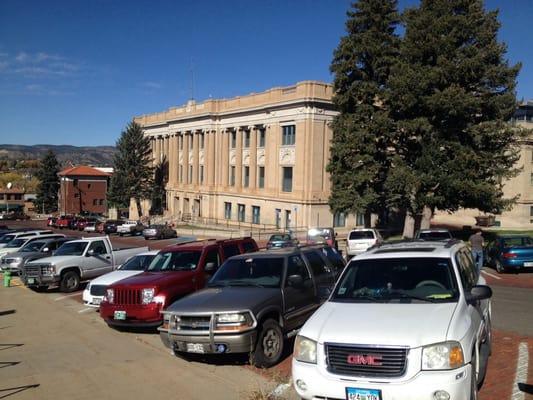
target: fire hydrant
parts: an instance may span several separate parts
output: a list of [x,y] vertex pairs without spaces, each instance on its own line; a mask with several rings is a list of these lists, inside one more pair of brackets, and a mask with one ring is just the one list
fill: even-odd
[[4,271],[3,277],[4,279],[4,287],[9,287],[11,282],[11,275],[10,271]]

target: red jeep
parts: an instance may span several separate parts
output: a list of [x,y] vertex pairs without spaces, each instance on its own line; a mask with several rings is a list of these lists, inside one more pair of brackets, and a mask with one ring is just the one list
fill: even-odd
[[162,322],[161,311],[177,299],[204,287],[207,282],[225,259],[238,254],[258,251],[258,247],[254,239],[248,237],[236,239],[197,241],[169,246],[161,250],[146,270],[142,273],[115,283],[107,287],[103,300],[100,306],[100,314],[107,324],[114,327],[158,327]]

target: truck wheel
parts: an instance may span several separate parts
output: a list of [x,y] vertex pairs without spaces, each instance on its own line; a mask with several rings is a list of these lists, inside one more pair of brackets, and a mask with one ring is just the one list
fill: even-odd
[[276,364],[280,359],[283,352],[284,344],[284,340],[283,333],[278,323],[272,319],[267,319],[262,325],[260,332],[259,332],[255,349],[252,355],[252,364],[257,367],[262,368],[268,368]]
[[73,271],[68,271],[62,276],[60,284],[60,291],[65,292],[71,292],[76,291],[79,287],[80,282],[80,278],[77,272]]
[[495,267],[497,272],[501,274],[505,273],[506,271],[505,267],[502,264],[499,260],[495,260]]

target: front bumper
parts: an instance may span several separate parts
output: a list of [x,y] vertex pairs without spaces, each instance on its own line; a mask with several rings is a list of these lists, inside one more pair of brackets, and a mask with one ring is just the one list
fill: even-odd
[[[293,357],[292,364],[292,374],[295,390],[301,398],[311,400],[325,399],[334,400],[347,398],[346,388],[374,389],[381,390],[381,400],[424,400],[433,399],[436,391],[445,391],[449,393],[451,400],[469,400],[472,369],[470,363],[458,369],[446,371],[421,371],[409,379],[402,380],[402,378],[387,381],[383,379],[350,377],[331,374],[323,366],[296,361]],[[299,386],[301,382],[305,383],[306,389],[302,390]]]
[[55,285],[59,284],[61,279],[60,276],[38,275],[40,276],[27,276],[22,274],[21,278],[25,285],[31,287],[47,286],[51,285]]
[[3,271],[18,272],[20,271],[20,267],[23,263],[21,262],[17,262],[19,263],[4,263],[0,264],[0,270]]
[[[100,304],[100,315],[108,325],[120,327],[133,327],[131,328],[142,327],[156,327],[162,324],[162,316],[160,312],[164,305],[157,303],[152,303],[144,305],[120,305],[105,303]],[[115,311],[122,311],[126,313],[126,319],[121,320],[115,319]]]
[[188,352],[187,344],[201,344],[203,349],[203,353],[209,354],[232,353],[248,353],[253,351],[256,342],[257,332],[253,330],[237,334],[233,334],[223,335],[219,334],[209,335],[183,335],[170,333],[166,330],[160,329],[160,338],[165,346],[175,352]]

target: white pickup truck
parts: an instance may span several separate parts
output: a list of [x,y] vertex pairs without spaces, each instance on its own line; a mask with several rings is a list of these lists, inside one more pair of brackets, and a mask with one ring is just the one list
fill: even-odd
[[135,221],[131,220],[132,221],[126,221],[122,224],[118,226],[117,227],[117,233],[119,236],[128,235],[141,235],[143,231],[146,227],[139,221]]
[[106,237],[94,237],[71,241],[64,244],[55,251],[51,257],[44,258],[27,263],[23,266],[21,277],[26,286],[42,289],[58,284],[62,292],[72,292],[78,290],[81,281],[92,279],[109,272],[132,256],[149,249],[145,247],[141,247],[121,249],[113,249],[110,239]]

